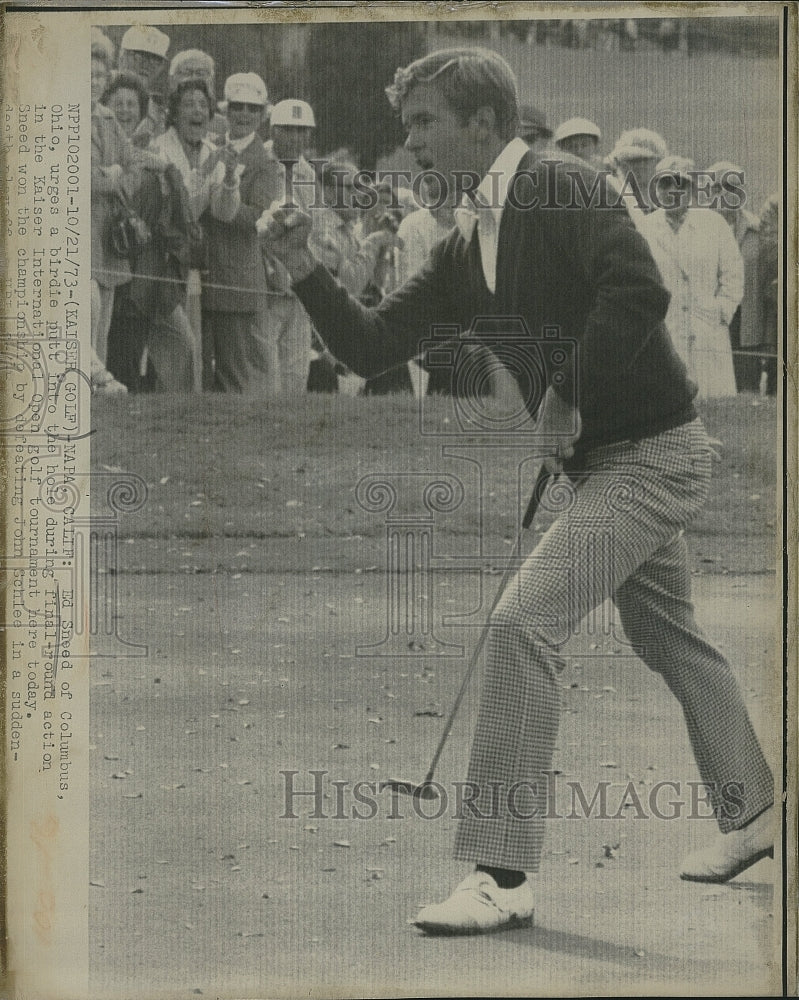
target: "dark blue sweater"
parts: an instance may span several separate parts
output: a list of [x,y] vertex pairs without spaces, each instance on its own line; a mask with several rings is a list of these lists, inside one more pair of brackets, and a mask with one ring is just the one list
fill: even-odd
[[[486,344],[515,376],[531,414],[536,409],[548,384],[579,406],[583,426],[581,448],[654,434],[696,418],[693,402],[696,390],[674,349],[664,323],[669,297],[644,238],[638,233],[624,209],[581,204],[565,168],[554,169],[530,155],[523,159],[510,187],[513,192],[503,211],[499,237],[495,292],[492,296],[484,280],[477,232],[468,244],[456,228],[435,248],[425,268],[376,307],[368,309],[349,296],[321,266],[293,287],[331,352],[355,372],[368,377],[419,355],[422,342],[465,336]],[[565,166],[579,172],[588,191],[596,175],[579,160]]]

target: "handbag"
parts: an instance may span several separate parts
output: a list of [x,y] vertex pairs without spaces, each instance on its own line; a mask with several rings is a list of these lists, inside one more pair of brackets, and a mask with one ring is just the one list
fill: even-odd
[[152,236],[150,229],[147,224],[130,205],[125,194],[118,191],[116,195],[117,205],[111,221],[109,233],[109,243],[111,249],[117,256],[130,259],[150,243]]

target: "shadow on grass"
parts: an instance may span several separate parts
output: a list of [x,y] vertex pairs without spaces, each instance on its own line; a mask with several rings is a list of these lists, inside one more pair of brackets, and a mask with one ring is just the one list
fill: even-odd
[[[585,960],[635,968],[645,975],[647,964],[657,966],[658,975],[674,975],[675,979],[684,978],[686,971],[685,961],[674,956],[656,952],[637,954],[634,946],[623,945],[597,937],[539,926],[528,928],[518,928],[483,936],[478,940],[516,947],[520,945],[544,952]],[[468,936],[451,937],[434,935],[429,936],[419,933],[418,937],[423,940],[441,942],[450,948],[456,941],[473,948],[476,938]]]

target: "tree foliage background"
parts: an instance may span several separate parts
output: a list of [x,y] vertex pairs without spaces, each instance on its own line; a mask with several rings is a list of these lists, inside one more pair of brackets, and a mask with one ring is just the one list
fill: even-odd
[[421,28],[414,22],[360,24],[356,33],[348,24],[320,24],[312,26],[306,59],[311,101],[316,113],[318,126],[316,144],[320,152],[329,152],[343,146],[352,150],[360,168],[373,170],[380,156],[393,150],[404,140],[400,121],[386,100],[374,100],[392,80],[397,67],[408,63],[425,52],[425,40]]

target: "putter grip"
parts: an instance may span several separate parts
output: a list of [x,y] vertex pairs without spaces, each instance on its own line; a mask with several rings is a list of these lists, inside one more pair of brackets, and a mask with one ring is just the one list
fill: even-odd
[[535,517],[545,485],[549,477],[549,473],[543,464],[539,470],[533,490],[525,513],[522,522],[522,527],[526,530],[530,527]]

